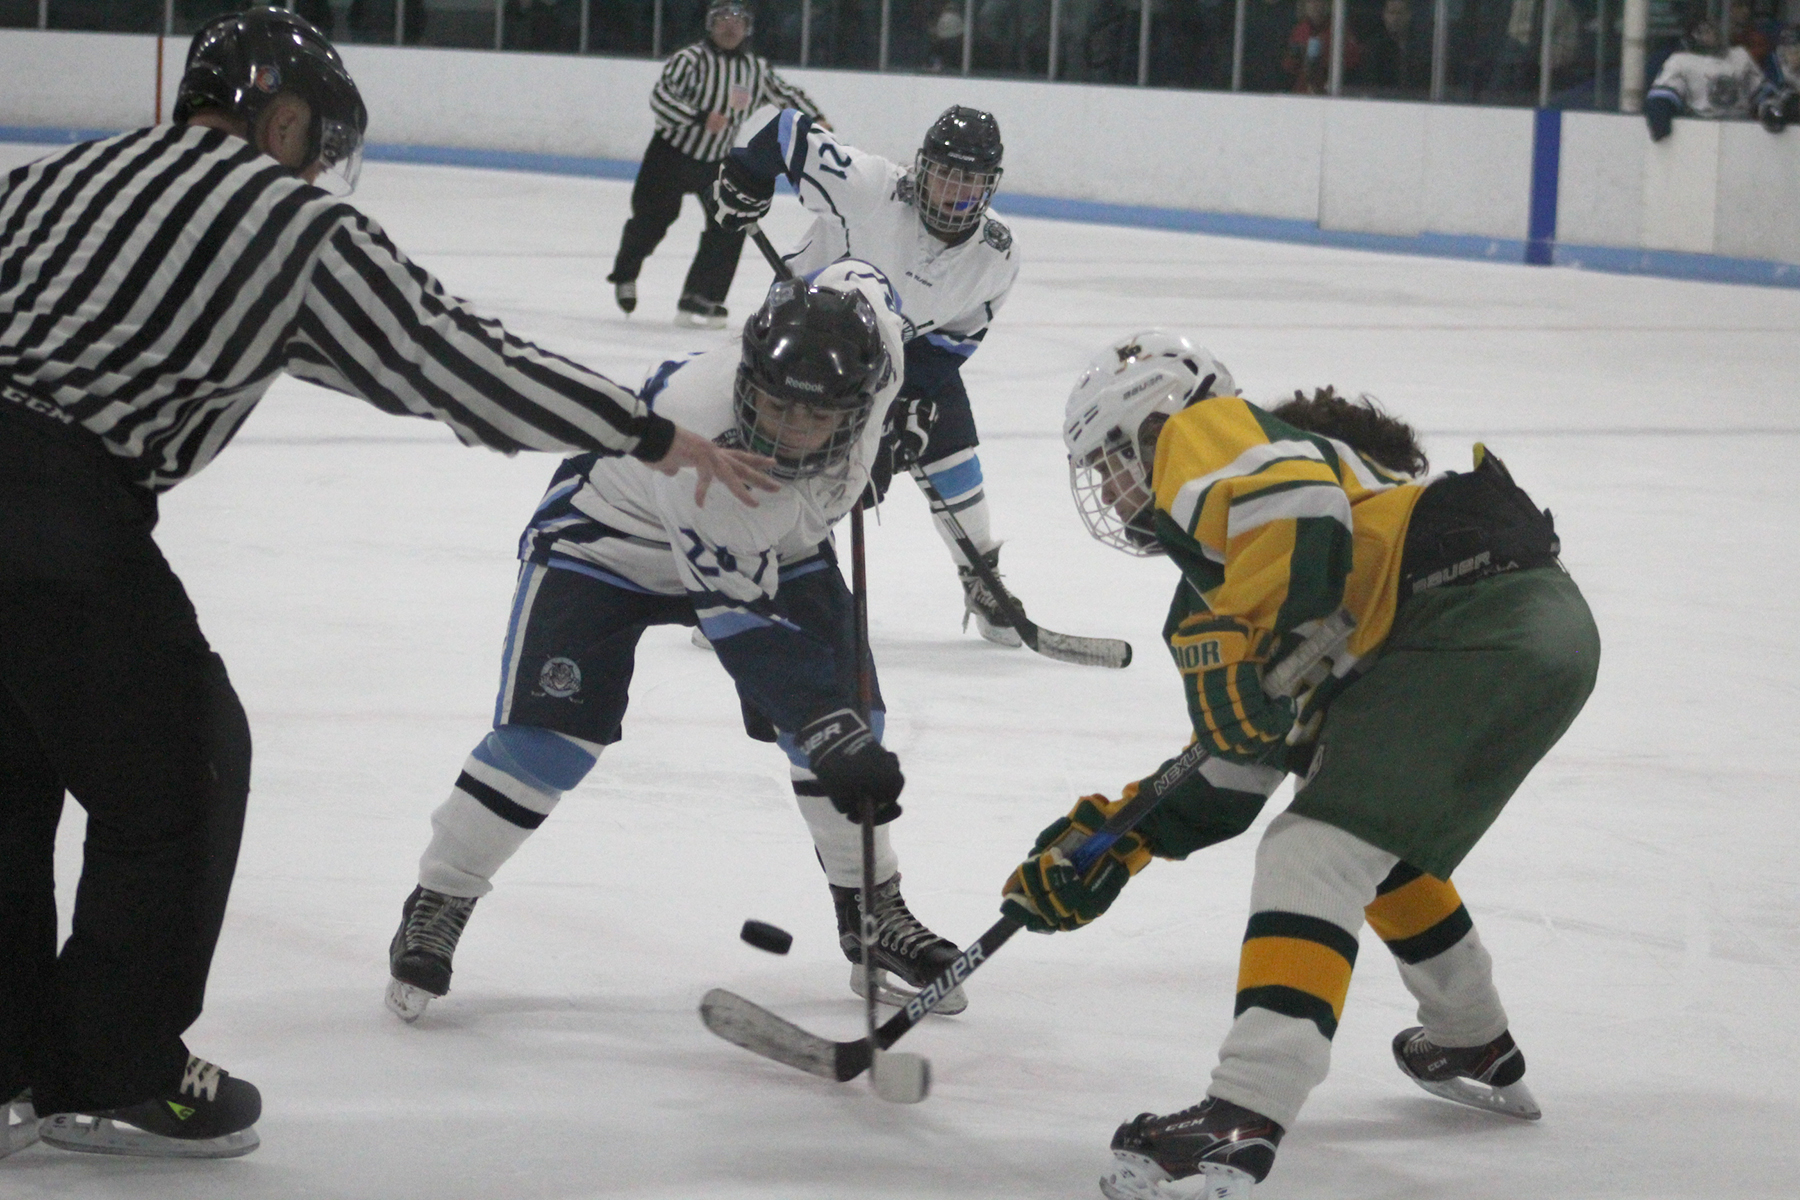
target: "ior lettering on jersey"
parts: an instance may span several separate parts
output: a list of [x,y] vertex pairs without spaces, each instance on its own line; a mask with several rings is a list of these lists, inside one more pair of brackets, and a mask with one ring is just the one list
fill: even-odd
[[539,685],[544,694],[556,699],[566,699],[576,694],[581,688],[581,672],[577,663],[566,657],[549,658],[540,670]]

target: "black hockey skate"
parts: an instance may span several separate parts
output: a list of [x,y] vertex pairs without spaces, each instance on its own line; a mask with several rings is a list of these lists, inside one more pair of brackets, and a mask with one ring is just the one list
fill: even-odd
[[[1009,647],[1020,647],[1023,643],[1002,601],[1009,601],[1019,614],[1025,613],[1022,604],[1000,583],[1001,597],[997,597],[973,567],[958,565],[958,573],[965,599],[964,630],[972,616],[981,636],[990,642]],[[982,555],[983,564],[989,568],[998,583],[998,546]]]
[[25,1089],[0,1106],[0,1159],[29,1146],[37,1141],[39,1136],[39,1120],[33,1106],[30,1089]]
[[[871,974],[878,1002],[902,1008],[914,995],[889,983],[886,974],[890,971],[916,990],[924,987],[944,972],[960,953],[957,946],[926,928],[909,910],[900,891],[899,874],[874,888],[873,903],[876,927]],[[841,949],[852,964],[851,986],[858,996],[865,996],[860,939],[860,889],[830,885],[836,911]],[[955,1015],[967,1009],[967,997],[959,986],[932,1009],[941,1015]]]
[[1426,1091],[1455,1102],[1528,1120],[1540,1119],[1542,1111],[1522,1079],[1525,1072],[1525,1059],[1508,1031],[1483,1046],[1460,1048],[1442,1047],[1430,1041],[1422,1027],[1413,1027],[1396,1034],[1392,1047],[1399,1069]]
[[638,298],[636,280],[621,280],[615,281],[615,300],[621,310],[628,315],[636,309]]
[[725,327],[729,314],[725,305],[710,300],[696,293],[689,292],[682,295],[677,304],[676,324],[684,327],[708,329],[720,329]]
[[1270,1171],[1284,1130],[1278,1123],[1226,1100],[1210,1097],[1194,1107],[1162,1117],[1146,1113],[1119,1127],[1111,1142],[1116,1163],[1100,1181],[1101,1191],[1111,1200],[1245,1200]]
[[406,1022],[416,1021],[425,1011],[431,1000],[449,991],[453,954],[477,898],[450,897],[419,885],[406,900],[400,925],[390,944],[390,981],[386,995],[387,1007]]
[[229,1158],[251,1153],[261,1142],[253,1126],[261,1112],[259,1089],[196,1056],[190,1056],[179,1087],[169,1094],[121,1108],[87,1113],[57,1113],[43,1120],[39,1129],[44,1142],[71,1151],[129,1156],[183,1158]]

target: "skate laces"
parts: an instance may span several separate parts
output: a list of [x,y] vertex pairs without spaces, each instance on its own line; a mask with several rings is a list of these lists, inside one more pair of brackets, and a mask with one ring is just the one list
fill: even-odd
[[217,1066],[190,1054],[179,1089],[177,1094],[187,1094],[215,1102],[220,1081],[221,1069]]
[[404,931],[404,946],[406,951],[425,951],[447,960],[451,958],[475,903],[473,898],[452,897],[422,888],[418,900],[408,916]]
[[878,942],[884,947],[909,956],[930,945],[944,940],[926,927],[910,912],[899,890],[898,876],[874,890],[872,909],[876,919]]

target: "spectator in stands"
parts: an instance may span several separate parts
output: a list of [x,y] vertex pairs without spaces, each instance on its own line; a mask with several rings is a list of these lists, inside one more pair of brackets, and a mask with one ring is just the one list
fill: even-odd
[[1416,92],[1429,88],[1431,78],[1432,40],[1429,22],[1415,20],[1413,0],[1385,0],[1381,13],[1380,25],[1372,34],[1363,57],[1362,80],[1368,86],[1386,91]]
[[[1323,95],[1328,91],[1332,41],[1332,0],[1300,0],[1297,21],[1290,32],[1283,66],[1291,83],[1288,90],[1300,94]],[[1346,28],[1342,63],[1346,71],[1358,69],[1361,59],[1361,47],[1353,33]]]
[[1782,30],[1768,65],[1769,80],[1760,94],[1757,109],[1758,120],[1771,132],[1780,132],[1789,124],[1800,122],[1800,24]]
[[1729,27],[1732,45],[1744,47],[1754,62],[1766,72],[1770,71],[1773,52],[1780,34],[1780,24],[1770,16],[1758,16],[1749,0],[1732,0]]
[[1716,24],[1700,9],[1691,14],[1685,27],[1683,48],[1668,56],[1645,98],[1644,110],[1652,141],[1659,141],[1671,134],[1673,118],[1678,115],[1710,119],[1740,119],[1763,115],[1763,109],[1772,102],[1775,110],[1763,123],[1774,132],[1779,132],[1791,118],[1785,114],[1790,105],[1741,44],[1724,47]]

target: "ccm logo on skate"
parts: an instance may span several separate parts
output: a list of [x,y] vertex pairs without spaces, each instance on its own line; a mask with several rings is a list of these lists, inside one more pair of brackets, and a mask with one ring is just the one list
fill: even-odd
[[931,1007],[940,1001],[969,975],[985,958],[982,946],[978,943],[968,948],[952,962],[946,973],[952,982],[944,987],[942,979],[936,980],[914,996],[906,1005],[905,1011],[910,1021],[916,1021],[922,1018]]

